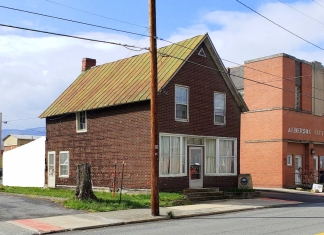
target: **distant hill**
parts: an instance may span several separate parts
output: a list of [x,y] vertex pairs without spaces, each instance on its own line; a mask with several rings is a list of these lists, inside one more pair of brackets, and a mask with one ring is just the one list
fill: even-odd
[[[46,136],[46,127],[38,127],[34,128],[31,128],[22,130],[18,129],[3,129],[2,132],[2,139],[4,139],[7,135],[11,134],[24,135],[44,136]],[[1,145],[3,145],[3,141],[1,139]]]

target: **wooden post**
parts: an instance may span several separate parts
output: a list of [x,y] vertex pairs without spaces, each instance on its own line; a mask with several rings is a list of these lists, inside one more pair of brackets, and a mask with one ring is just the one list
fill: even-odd
[[158,134],[157,111],[157,55],[156,32],[156,7],[155,0],[149,0],[149,10],[150,44],[150,49],[151,59],[150,63],[151,79],[151,84],[150,88],[151,96],[150,104],[151,118],[151,171],[151,214],[154,216],[159,216],[159,187],[158,183],[159,179],[159,159],[158,152],[159,154],[158,139]]

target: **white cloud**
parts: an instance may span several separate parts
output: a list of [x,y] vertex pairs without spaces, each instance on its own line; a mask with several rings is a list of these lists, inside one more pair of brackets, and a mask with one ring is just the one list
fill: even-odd
[[[42,113],[76,78],[80,74],[82,58],[87,57],[96,59],[98,64],[102,64],[144,52],[133,52],[123,47],[68,38],[44,35],[40,37],[18,35],[19,31],[13,29],[0,27],[0,110],[3,114],[3,120],[11,120],[36,117]],[[198,23],[186,28],[179,28],[167,39],[174,42],[208,32],[221,58],[243,64],[247,60],[278,53],[287,53],[300,59],[324,62],[324,56],[323,51],[310,45],[276,26],[253,12],[217,11],[211,11],[202,13],[200,18],[193,21]],[[265,3],[255,10],[284,27],[319,46],[324,47],[323,25],[308,18],[279,2]],[[145,47],[149,45],[148,38],[143,37],[138,41],[129,37],[117,34],[110,34],[95,32],[80,32],[78,36]],[[313,2],[300,1],[292,4],[292,6],[324,23],[323,9]],[[44,120],[40,121],[34,119],[14,124],[24,127],[44,126]],[[224,61],[225,65],[230,67],[236,65]],[[158,41],[159,46],[169,45],[167,43]],[[324,5],[324,0],[317,0],[320,4]]]

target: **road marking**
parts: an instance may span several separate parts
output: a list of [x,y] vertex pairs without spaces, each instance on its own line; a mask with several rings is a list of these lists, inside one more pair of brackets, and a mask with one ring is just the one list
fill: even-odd
[[64,230],[64,229],[58,226],[55,226],[48,224],[32,219],[25,219],[23,220],[18,220],[12,221],[10,222],[14,222],[14,223],[29,227],[33,229],[35,229],[39,231],[45,232],[49,232],[54,231]]

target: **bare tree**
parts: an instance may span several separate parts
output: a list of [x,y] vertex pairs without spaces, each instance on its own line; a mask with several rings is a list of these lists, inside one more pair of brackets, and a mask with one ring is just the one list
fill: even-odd
[[89,163],[84,163],[86,164],[77,164],[77,169],[76,184],[76,188],[75,195],[77,199],[82,200],[92,199],[93,200],[97,200],[97,198],[94,194],[92,188],[91,172]]

